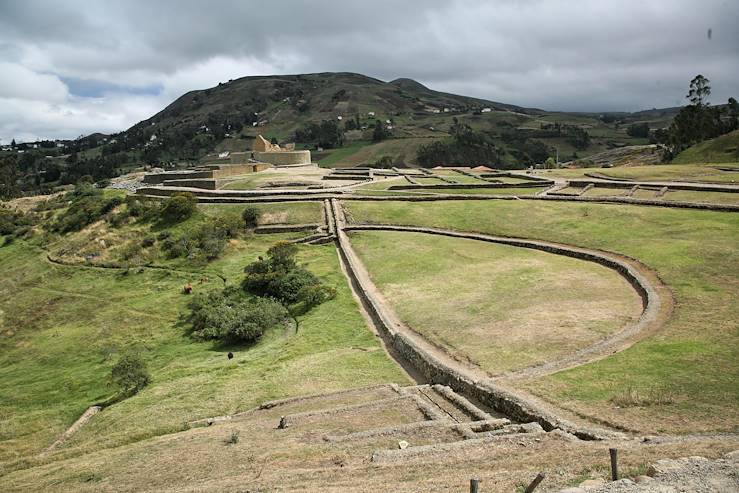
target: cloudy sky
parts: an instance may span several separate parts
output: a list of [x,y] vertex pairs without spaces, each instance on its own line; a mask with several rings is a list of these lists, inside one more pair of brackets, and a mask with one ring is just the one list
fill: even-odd
[[116,132],[152,115],[186,91],[205,88],[240,76],[350,70],[386,80],[402,77],[413,78],[435,89],[542,109],[580,111],[634,110],[683,104],[689,80],[699,72],[712,80],[714,104],[739,94],[739,0],[304,0],[236,1],[214,0],[87,0],[0,0],[0,143],[41,138],[70,138],[96,131]]

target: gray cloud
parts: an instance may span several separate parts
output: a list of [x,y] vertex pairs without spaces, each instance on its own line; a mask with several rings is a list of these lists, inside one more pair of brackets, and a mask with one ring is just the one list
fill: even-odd
[[739,2],[723,0],[580,1],[566,0],[348,1],[290,0],[266,2],[228,1],[45,1],[19,0],[0,3],[0,100],[0,138],[70,137],[93,130],[116,131],[146,118],[187,90],[208,87],[222,81],[247,75],[351,70],[386,80],[408,76],[437,89],[522,105],[555,110],[586,111],[634,110],[683,104],[688,81],[698,72],[712,79],[714,103],[739,94]]

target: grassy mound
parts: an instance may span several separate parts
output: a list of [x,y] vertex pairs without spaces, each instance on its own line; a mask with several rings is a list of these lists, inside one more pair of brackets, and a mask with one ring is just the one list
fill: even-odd
[[705,162],[710,163],[727,163],[739,161],[739,130],[734,131],[695,145],[681,152],[673,161],[675,164],[684,164]]

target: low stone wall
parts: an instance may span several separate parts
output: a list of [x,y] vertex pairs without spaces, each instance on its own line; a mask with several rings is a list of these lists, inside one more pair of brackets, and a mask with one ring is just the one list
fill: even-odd
[[162,183],[163,186],[176,187],[189,187],[202,189],[207,190],[215,190],[218,188],[218,184],[216,180],[210,179],[177,179],[175,180],[167,180]]
[[262,171],[270,168],[270,164],[260,163],[250,163],[246,164],[222,165],[212,171],[213,178],[223,178],[235,176]]
[[297,224],[269,225],[259,226],[253,231],[257,234],[286,233],[284,232],[300,232],[308,230],[316,230],[322,225],[318,223],[308,223],[306,224]]
[[310,151],[306,150],[300,150],[298,151],[287,151],[265,152],[254,152],[254,158],[259,161],[275,165],[284,165],[307,164],[311,164],[311,158]]
[[430,189],[463,189],[467,190],[482,189],[522,188],[539,187],[537,186],[545,187],[548,183],[533,182],[531,183],[516,183],[512,184],[502,183],[466,183],[468,184],[460,183],[437,184],[427,185],[420,184],[418,185],[391,185],[387,190],[407,190]]
[[[396,351],[430,382],[447,385],[457,392],[470,397],[512,418],[522,422],[536,421],[546,430],[561,429],[583,439],[601,439],[606,436],[603,431],[579,427],[532,405],[489,381],[476,381],[441,361],[396,327],[396,322],[387,315],[364,285],[357,271],[363,268],[345,235],[341,231],[338,237],[339,251],[353,285],[368,313]],[[642,298],[645,309],[640,322],[648,323],[654,315],[654,310],[659,310],[659,298],[655,291],[643,277],[629,266],[619,261],[605,256],[575,248],[568,248],[543,242],[493,237],[486,235],[459,233],[429,228],[366,225],[362,226],[347,226],[344,230],[396,230],[422,232],[488,241],[535,249],[596,262],[619,271],[635,288]],[[337,213],[334,206],[335,218]]]
[[206,170],[200,170],[198,171],[177,171],[158,173],[148,173],[143,176],[142,182],[152,184],[159,184],[169,180],[190,179],[199,179],[212,178],[213,176],[212,171]]
[[709,184],[679,182],[654,182],[634,181],[626,182],[573,179],[568,181],[571,187],[584,187],[591,184],[599,188],[631,188],[636,185],[643,187],[654,187],[661,188],[665,186],[672,190],[681,190],[711,192],[739,193],[739,186],[735,185]]

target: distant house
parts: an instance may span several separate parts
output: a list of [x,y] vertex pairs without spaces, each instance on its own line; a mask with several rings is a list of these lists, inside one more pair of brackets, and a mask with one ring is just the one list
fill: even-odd
[[490,108],[484,108],[480,111],[483,113],[488,113],[492,111],[492,109]]
[[342,116],[337,116],[337,120],[341,121],[343,118]]
[[369,113],[368,111],[368,116],[373,117],[375,116],[375,112],[374,111],[370,111]]
[[152,134],[149,140],[151,141],[149,142],[154,142],[158,139],[157,138],[156,134]]

